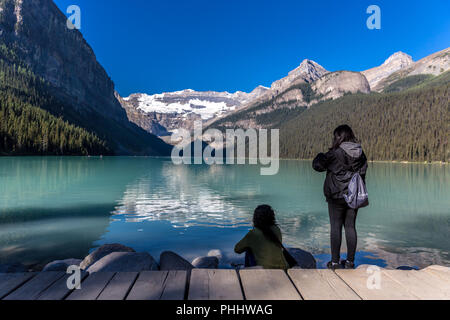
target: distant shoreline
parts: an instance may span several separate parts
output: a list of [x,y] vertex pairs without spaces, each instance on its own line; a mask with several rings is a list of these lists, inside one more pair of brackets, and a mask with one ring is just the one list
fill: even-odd
[[[94,156],[76,155],[0,155],[0,159],[3,158],[28,158],[39,157],[62,158],[66,158],[70,157],[79,158],[132,158],[143,158],[170,159],[170,156],[156,156],[134,155],[104,155],[106,156],[98,155]],[[434,161],[429,162],[425,161],[421,162],[417,161],[390,160],[368,160],[369,163],[380,163],[403,164],[412,164],[435,165],[449,165],[450,162]],[[284,158],[280,158],[279,161],[313,161],[313,159],[306,159]]]

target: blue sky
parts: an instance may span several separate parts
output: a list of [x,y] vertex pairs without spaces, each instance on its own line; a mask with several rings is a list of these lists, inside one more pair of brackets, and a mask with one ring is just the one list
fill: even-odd
[[[64,13],[70,4],[81,7],[81,31],[94,50],[98,59],[116,84],[116,88],[123,97],[135,92],[156,93],[186,89],[225,91],[250,91],[258,85],[270,86],[272,82],[285,76],[306,58],[316,61],[330,71],[349,70],[361,71],[381,64],[394,52],[403,51],[411,55],[416,60],[448,47],[450,42],[450,1],[444,0],[353,0],[270,1],[260,0],[160,0],[53,0]],[[365,24],[368,17],[366,10],[373,3],[381,8],[382,30],[369,30]]]

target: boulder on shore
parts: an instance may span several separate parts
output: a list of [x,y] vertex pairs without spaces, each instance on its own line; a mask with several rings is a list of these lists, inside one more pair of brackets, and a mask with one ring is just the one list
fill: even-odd
[[401,266],[396,268],[397,270],[410,271],[414,270],[418,271],[420,269],[416,267],[405,266]]
[[209,257],[217,257],[220,263],[220,260],[224,257],[222,251],[218,249],[213,249],[215,250],[210,250],[207,255]]
[[294,267],[296,268],[307,269],[316,269],[317,267],[316,261],[313,255],[310,253],[301,249],[297,248],[287,248],[287,250],[291,255],[297,262],[298,266]]
[[175,253],[170,251],[166,251],[160,254],[160,270],[186,270],[191,271],[194,267],[193,265],[183,258]]
[[101,272],[139,272],[144,271],[159,270],[158,265],[151,255],[147,253],[125,252],[114,252],[102,258],[89,267],[86,271],[90,273]]
[[70,266],[74,265],[79,266],[82,261],[81,259],[66,259],[64,260],[58,260],[51,262],[46,265],[42,271],[44,272],[51,271],[62,271],[66,272],[69,266]]
[[217,257],[213,256],[209,256],[207,257],[199,257],[193,260],[192,264],[194,268],[213,269],[217,269],[219,264],[219,260]]
[[17,273],[26,272],[28,271],[26,267],[23,265],[19,263],[16,263],[12,264],[1,264],[0,267],[0,273]]
[[80,265],[80,268],[84,270],[88,269],[89,267],[104,257],[114,252],[135,252],[135,250],[133,249],[120,244],[105,244],[98,248],[87,256],[83,260]]

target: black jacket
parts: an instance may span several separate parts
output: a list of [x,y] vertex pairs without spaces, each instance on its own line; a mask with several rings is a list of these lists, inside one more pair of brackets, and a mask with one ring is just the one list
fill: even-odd
[[313,169],[319,172],[327,172],[326,179],[324,185],[324,193],[328,202],[333,201],[342,201],[344,197],[342,196],[347,193],[349,183],[354,173],[359,172],[365,183],[365,178],[368,166],[367,159],[360,144],[348,142],[344,142],[337,150],[332,150],[325,154],[321,153],[313,160]]

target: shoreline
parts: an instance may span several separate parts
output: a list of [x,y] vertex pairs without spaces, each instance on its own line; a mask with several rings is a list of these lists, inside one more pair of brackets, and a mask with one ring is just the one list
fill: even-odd
[[[118,243],[105,244],[92,250],[85,257],[57,259],[44,263],[27,264],[18,262],[12,263],[0,264],[0,274],[5,273],[37,272],[56,271],[65,271],[71,266],[79,266],[82,270],[90,272],[89,267],[98,262],[100,263],[93,268],[105,271],[124,272],[133,272],[157,270],[183,270],[202,269],[225,270],[235,270],[248,269],[244,264],[244,257],[239,260],[229,260],[220,249],[210,250],[207,254],[198,256],[191,261],[174,251],[164,251],[157,257],[152,255],[146,251],[136,251],[132,248]],[[450,268],[445,262],[431,261],[426,264],[417,264],[412,261],[405,261],[392,264],[384,263],[380,264],[375,262],[375,260],[384,259],[377,255],[372,263],[370,256],[364,255],[369,259],[363,259],[357,257],[356,269],[369,265],[376,266],[384,270],[421,270],[433,265],[439,265],[448,268]],[[288,269],[303,269],[328,270],[323,262],[330,259],[326,258],[324,259],[323,254],[315,254],[296,247],[287,247],[288,252],[293,256],[297,263],[297,265]],[[111,259],[105,258],[111,254],[116,254],[123,255]],[[134,268],[142,268],[142,270],[135,270]]]
[[[171,159],[171,156],[156,156],[134,155],[98,155],[94,156],[76,155],[0,155],[0,159],[3,158],[42,158],[46,157],[51,158],[110,158],[143,158],[166,159]],[[378,163],[401,164],[405,164],[438,165],[449,165],[450,162],[434,161],[429,162],[427,161],[415,161],[393,160],[368,160],[368,163]],[[313,161],[313,159],[279,158],[280,161]]]

